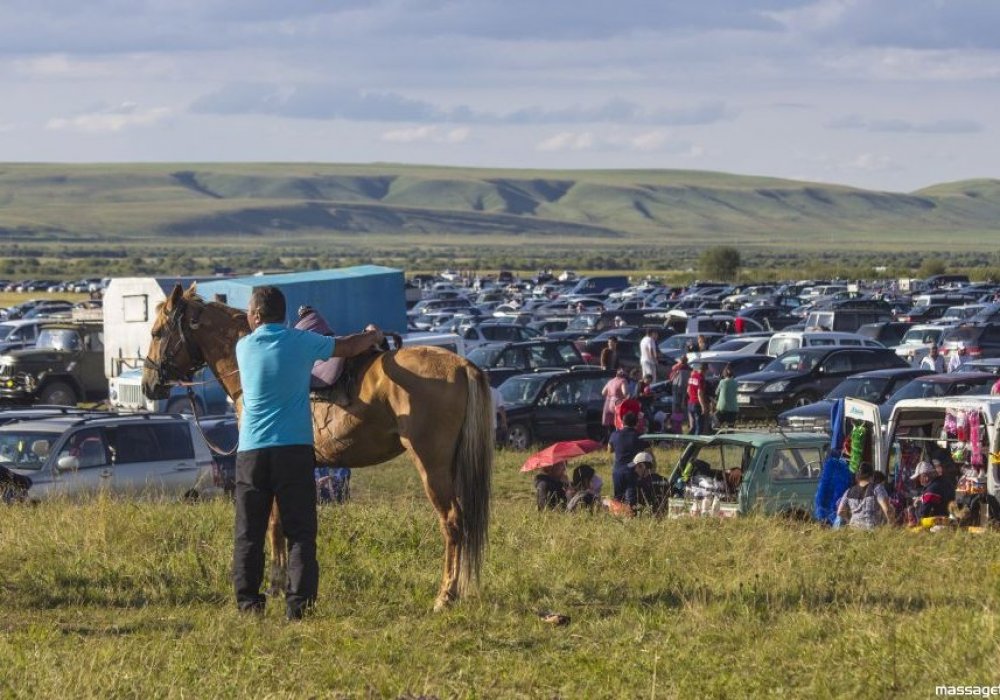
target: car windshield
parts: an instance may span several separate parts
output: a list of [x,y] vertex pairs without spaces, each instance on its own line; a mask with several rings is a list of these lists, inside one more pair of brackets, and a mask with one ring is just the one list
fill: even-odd
[[42,467],[52,448],[61,434],[53,432],[12,430],[0,432],[0,463],[13,469],[38,470]]
[[814,367],[818,360],[819,356],[814,353],[792,351],[784,354],[773,361],[763,368],[763,371],[785,372],[790,371],[809,371]]
[[582,314],[575,317],[568,322],[566,329],[572,331],[589,331],[596,325],[598,317],[595,315]]
[[697,336],[692,336],[684,334],[680,334],[669,338],[660,343],[659,348],[665,350],[685,350],[688,344],[695,344],[697,340]]
[[929,398],[966,393],[973,389],[979,389],[979,386],[963,385],[956,393],[955,386],[947,382],[937,382],[924,379],[915,379],[899,389],[889,399],[892,404],[904,399],[919,398]]
[[511,406],[532,404],[544,384],[547,378],[534,375],[513,376],[498,387],[505,404]]
[[788,337],[778,337],[772,338],[769,342],[767,350],[767,354],[774,356],[778,356],[791,350],[798,349],[801,345],[801,340],[799,336],[790,336]]
[[490,347],[480,346],[470,351],[467,355],[467,359],[476,365],[482,368],[488,368],[494,365],[498,356],[504,347]]
[[36,348],[46,349],[69,350],[74,350],[78,349],[80,343],[79,334],[74,330],[66,328],[45,328],[40,331],[36,344]]
[[855,376],[844,380],[827,395],[826,399],[855,398],[878,403],[890,379],[885,377],[863,377]]
[[942,329],[912,329],[907,331],[903,338],[902,343],[907,344],[923,344],[937,342],[941,335]]

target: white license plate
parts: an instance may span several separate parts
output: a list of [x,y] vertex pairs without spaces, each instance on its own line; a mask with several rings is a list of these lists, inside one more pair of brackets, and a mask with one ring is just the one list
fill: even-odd
[[738,404],[749,404],[750,402],[750,396],[748,395],[739,395],[738,394],[737,399]]

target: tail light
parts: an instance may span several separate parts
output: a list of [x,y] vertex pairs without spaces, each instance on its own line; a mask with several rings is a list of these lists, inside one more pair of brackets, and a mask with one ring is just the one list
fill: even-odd
[[977,358],[981,356],[982,352],[982,348],[979,346],[966,346],[966,351],[969,356],[973,358]]

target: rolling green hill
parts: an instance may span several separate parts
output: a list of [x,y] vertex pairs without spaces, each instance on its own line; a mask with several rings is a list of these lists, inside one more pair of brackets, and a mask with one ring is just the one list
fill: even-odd
[[350,165],[268,163],[264,164],[0,164],[0,234],[18,240],[149,237],[183,239],[204,237],[296,235],[489,236],[499,242],[513,236],[536,238],[627,240],[670,245],[688,242],[752,241],[760,245],[832,246],[859,240],[871,243],[873,232],[888,251],[901,243],[928,244],[958,232],[964,234],[960,246],[1000,242],[1000,180],[980,180],[938,185],[910,194],[871,191],[835,185],[697,171],[553,171],[473,169],[382,164]]

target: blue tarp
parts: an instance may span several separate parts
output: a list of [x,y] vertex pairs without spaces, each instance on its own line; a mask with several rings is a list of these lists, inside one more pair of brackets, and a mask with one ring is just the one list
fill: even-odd
[[842,447],[844,436],[843,431],[844,399],[837,399],[831,408],[831,440],[829,454],[823,465],[814,502],[814,516],[819,521],[833,524],[836,518],[836,506],[842,496],[852,484],[853,478],[847,463],[841,456]]
[[406,313],[403,272],[397,269],[373,265],[366,265],[346,268],[283,274],[255,276],[208,281],[198,285],[198,291],[206,300],[211,300],[217,295],[223,295],[225,304],[237,308],[246,309],[254,286],[273,285],[279,287],[286,297],[288,325],[295,325],[299,306],[308,305],[317,309],[339,336],[361,331],[370,322],[387,331],[406,332]]

